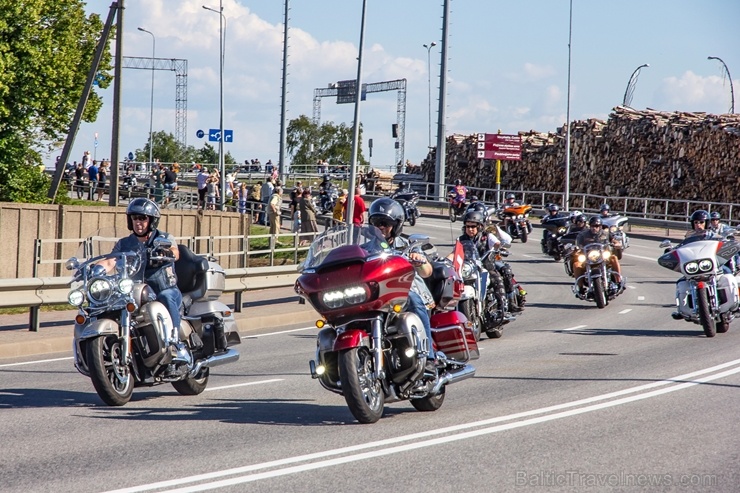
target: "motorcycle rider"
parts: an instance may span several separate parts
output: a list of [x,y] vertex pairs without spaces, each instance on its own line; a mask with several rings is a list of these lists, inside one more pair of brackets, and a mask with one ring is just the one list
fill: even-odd
[[[602,228],[602,219],[598,216],[593,216],[588,220],[589,228],[584,230],[579,233],[576,239],[576,245],[582,250],[587,244],[598,243],[609,244],[609,239],[608,232]],[[614,277],[613,281],[619,285],[622,291],[625,286],[625,281],[621,273],[621,268],[618,260],[615,255],[611,255],[609,261]],[[578,281],[579,290],[583,294],[586,289],[584,285],[584,280],[581,276],[585,275],[585,261],[581,262],[574,258],[573,263],[573,272],[574,276]]]
[[[182,294],[177,286],[177,278],[174,267],[174,262],[156,263],[149,260],[150,251],[156,238],[166,238],[172,245],[164,252],[164,256],[171,257],[176,261],[180,257],[178,248],[172,235],[157,229],[161,215],[159,208],[155,202],[146,198],[135,198],[129,204],[126,210],[128,230],[132,231],[131,235],[118,240],[112,249],[112,253],[135,251],[140,256],[142,263],[140,270],[132,277],[136,279],[143,279],[152,289],[156,295],[157,301],[161,302],[167,309],[172,319],[171,333],[167,336],[173,347],[173,356],[175,356],[179,339],[180,315],[180,307],[182,303]],[[115,259],[107,259],[99,263],[110,272],[115,266]]]
[[[516,201],[516,196],[512,193],[508,193],[505,197],[502,207],[504,209],[508,207],[517,207],[521,205]],[[508,223],[513,219],[509,216],[503,216],[503,228],[508,231]]]
[[584,230],[586,226],[586,218],[584,214],[578,211],[576,211],[571,214],[570,219],[571,224],[569,226],[566,234],[574,233],[578,233]]
[[462,179],[455,179],[454,186],[448,194],[454,206],[458,206],[465,203],[467,195],[468,189],[462,183]]
[[715,211],[710,214],[710,218],[709,229],[718,235],[725,236],[731,227],[725,223],[719,222],[721,221],[721,217],[720,213]]
[[[548,213],[541,221],[542,224],[545,224],[551,221],[559,220],[563,217],[560,213],[560,208],[557,204],[551,203],[547,205],[546,209]],[[552,233],[545,228],[543,231],[542,247],[544,252],[548,254],[553,254],[553,246],[551,240]]]
[[394,198],[400,195],[409,194],[413,193],[413,192],[409,185],[404,181],[400,181],[396,189],[391,196],[391,198]]
[[[497,236],[492,233],[485,230],[485,215],[479,211],[475,210],[470,210],[464,214],[463,221],[462,234],[458,238],[459,241],[470,240],[475,245],[481,258],[488,252],[499,247],[502,243]],[[506,294],[506,289],[503,278],[497,269],[493,255],[489,255],[485,261],[484,266],[489,274],[494,295],[497,301],[500,311],[499,315],[506,322],[512,321],[514,317],[508,312],[508,306]],[[452,260],[452,253],[447,258]]]
[[[381,198],[372,202],[369,211],[368,223],[379,229],[394,250],[399,251],[405,250],[409,244],[401,235],[405,218],[405,213],[402,206],[392,198]],[[426,371],[436,374],[435,362],[435,353],[433,348],[430,319],[427,306],[433,305],[434,299],[424,283],[415,281],[409,292],[405,310],[418,316],[423,324],[427,339],[429,343],[429,352],[427,356]],[[417,277],[423,279],[429,278],[433,271],[431,264],[424,253],[415,251],[408,254],[409,261],[414,265]]]
[[685,234],[685,239],[686,239],[698,236],[705,236],[709,237],[714,236],[714,232],[708,228],[710,216],[708,212],[700,209],[693,212],[690,218],[690,222],[692,229]]
[[605,203],[600,206],[600,209],[599,214],[601,218],[606,218],[611,217],[610,208],[610,206],[606,203]]
[[326,203],[331,200],[329,194],[332,187],[333,186],[330,180],[330,176],[327,174],[323,175],[323,181],[319,185],[319,203],[323,209]]

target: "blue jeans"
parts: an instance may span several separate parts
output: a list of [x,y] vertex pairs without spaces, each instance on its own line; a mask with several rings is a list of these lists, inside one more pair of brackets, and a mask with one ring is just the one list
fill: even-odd
[[427,336],[429,343],[429,353],[428,358],[433,359],[435,356],[431,331],[429,314],[425,305],[420,295],[413,291],[409,291],[408,300],[406,308],[406,312],[415,313],[420,318]]
[[172,287],[163,290],[157,294],[157,301],[161,302],[166,307],[169,312],[173,322],[173,327],[179,328],[181,320],[179,311],[182,303],[182,292],[176,287]]

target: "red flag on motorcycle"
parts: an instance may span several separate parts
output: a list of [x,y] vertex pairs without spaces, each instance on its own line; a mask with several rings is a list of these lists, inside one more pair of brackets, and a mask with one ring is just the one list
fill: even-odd
[[464,260],[464,252],[463,247],[459,239],[455,244],[453,252],[453,268],[462,279],[462,267]]

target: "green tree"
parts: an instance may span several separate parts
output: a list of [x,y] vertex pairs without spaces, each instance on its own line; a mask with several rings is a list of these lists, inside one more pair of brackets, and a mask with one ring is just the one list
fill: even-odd
[[[336,125],[332,122],[326,122],[318,126],[304,114],[289,122],[286,132],[286,146],[292,162],[296,164],[314,164],[320,159],[325,160],[331,164],[351,164],[352,149],[353,127],[342,123]],[[359,144],[358,149],[358,164],[367,165]],[[360,125],[359,140],[361,145],[362,139],[362,125]]]
[[[45,202],[50,180],[43,172],[41,150],[52,149],[48,142],[56,142],[65,136],[82,93],[87,73],[87,67],[91,66],[95,49],[103,24],[97,13],[86,17],[83,0],[0,0],[0,201]],[[83,115],[83,121],[94,121],[102,104],[101,98],[92,90]],[[107,48],[100,69],[100,89],[110,85],[110,52]]]
[[[187,163],[197,163],[216,164],[219,160],[218,150],[206,141],[203,148],[198,150],[192,146],[185,146],[177,140],[173,134],[162,131],[158,131],[152,133],[152,139],[154,143],[152,150],[152,156],[164,163],[178,162],[182,164]],[[135,160],[140,161],[148,161],[149,151],[149,139],[142,149],[135,150]],[[228,151],[224,157],[225,164],[232,164],[236,162]]]

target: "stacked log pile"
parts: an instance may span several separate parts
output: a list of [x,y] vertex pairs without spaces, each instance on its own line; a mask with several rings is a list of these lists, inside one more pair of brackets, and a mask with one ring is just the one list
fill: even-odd
[[[737,191],[740,180],[740,115],[714,115],[703,113],[665,112],[616,107],[606,122],[595,119],[571,122],[570,190],[574,193],[585,193],[609,197],[630,196],[713,202],[737,202],[740,195]],[[502,161],[502,190],[525,190],[560,191],[564,189],[566,154],[566,126],[554,133],[520,132],[522,140],[522,161]],[[446,182],[450,183],[459,177],[470,188],[495,188],[495,162],[476,158],[476,135],[454,135],[447,138],[446,167]],[[422,163],[422,172],[428,181],[434,181],[435,157],[433,150]]]

